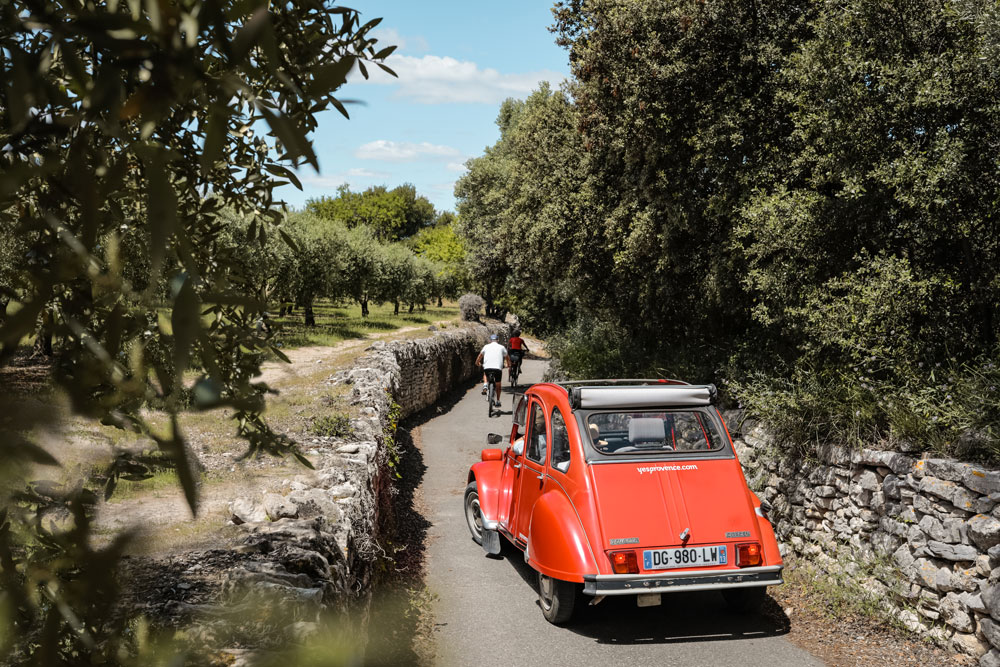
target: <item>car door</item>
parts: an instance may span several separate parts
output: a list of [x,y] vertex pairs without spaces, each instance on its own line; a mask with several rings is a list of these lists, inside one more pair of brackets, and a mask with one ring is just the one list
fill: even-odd
[[527,542],[532,510],[535,502],[541,494],[545,481],[545,469],[549,438],[546,416],[541,402],[536,398],[532,398],[528,411],[529,415],[522,466],[520,470],[520,481],[515,510],[517,518],[515,535],[520,542]]
[[515,532],[514,519],[516,512],[515,508],[517,493],[519,488],[523,457],[525,428],[527,420],[529,400],[523,396],[514,414],[514,425],[512,431],[512,446],[508,447],[504,457],[504,464],[499,491],[498,516],[498,523],[502,530],[513,536]]

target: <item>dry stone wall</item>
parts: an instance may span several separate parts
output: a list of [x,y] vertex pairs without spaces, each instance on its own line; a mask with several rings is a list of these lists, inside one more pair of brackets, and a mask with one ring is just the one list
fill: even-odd
[[327,382],[351,386],[350,402],[360,407],[361,416],[353,421],[353,438],[311,437],[305,452],[317,469],[286,481],[281,493],[235,500],[230,506],[231,520],[247,529],[244,549],[261,555],[230,573],[233,584],[264,592],[297,606],[293,624],[286,629],[292,638],[302,638],[314,630],[320,613],[334,609],[348,615],[366,606],[380,552],[377,534],[388,510],[390,478],[387,469],[395,421],[430,406],[453,388],[478,376],[475,357],[493,332],[505,340],[510,335],[506,324],[469,325],[454,330],[438,331],[426,339],[373,343],[351,368],[337,373]]
[[[793,456],[758,424],[748,420],[733,431],[734,442],[751,488],[772,506],[771,517],[783,550],[811,560],[836,580],[848,579],[880,603],[884,611],[914,632],[976,658],[983,667],[1000,667],[1000,472],[954,460],[907,453],[826,446],[810,457]],[[737,426],[741,415],[731,413],[726,421]]]

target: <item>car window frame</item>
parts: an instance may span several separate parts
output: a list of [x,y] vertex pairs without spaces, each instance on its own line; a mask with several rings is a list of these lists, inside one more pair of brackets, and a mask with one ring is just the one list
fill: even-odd
[[[549,469],[564,475],[568,473],[573,461],[572,448],[572,441],[569,434],[568,427],[569,422],[563,412],[559,405],[554,405],[549,414],[548,418],[550,434],[549,443]],[[554,419],[557,413],[562,421],[566,436],[566,447],[567,457],[566,461],[568,464],[565,469],[556,467],[557,465],[554,461],[553,456],[555,449],[554,445],[555,441],[555,423]]]
[[[532,397],[528,407],[527,422],[525,437],[525,444],[523,458],[527,461],[540,466],[544,468],[547,464],[549,456],[551,438],[549,437],[548,422],[543,402],[536,397]],[[534,412],[536,405],[542,422],[545,438],[545,450],[543,451],[540,459],[533,458],[529,454],[531,450],[531,443],[535,435],[535,425]]]
[[734,459],[735,455],[728,432],[717,410],[706,406],[676,407],[649,407],[645,406],[635,412],[697,412],[713,423],[722,439],[722,447],[718,450],[639,452],[620,454],[606,454],[600,451],[591,439],[587,420],[591,415],[603,413],[608,414],[627,412],[629,408],[601,409],[579,409],[574,411],[581,440],[585,443],[584,450],[585,460],[590,464],[621,463],[633,463],[647,461],[658,461],[669,460],[674,461],[695,460]]

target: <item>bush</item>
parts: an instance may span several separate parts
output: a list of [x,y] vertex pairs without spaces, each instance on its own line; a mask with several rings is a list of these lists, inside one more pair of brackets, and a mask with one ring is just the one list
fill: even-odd
[[485,304],[484,300],[479,295],[468,293],[459,298],[459,307],[463,321],[480,321],[480,312]]
[[316,435],[326,437],[338,437],[345,438],[350,437],[354,434],[354,430],[350,422],[350,418],[344,414],[332,414],[316,418],[313,422],[310,428],[311,432]]

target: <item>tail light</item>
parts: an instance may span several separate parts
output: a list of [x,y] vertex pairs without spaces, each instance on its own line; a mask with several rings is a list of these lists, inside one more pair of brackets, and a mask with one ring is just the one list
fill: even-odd
[[761,565],[762,559],[761,546],[757,543],[748,543],[746,544],[739,544],[736,546],[737,552],[736,566],[740,567],[748,567]]
[[613,572],[616,574],[637,574],[639,573],[635,551],[629,550],[627,551],[615,551],[608,554],[611,561]]

